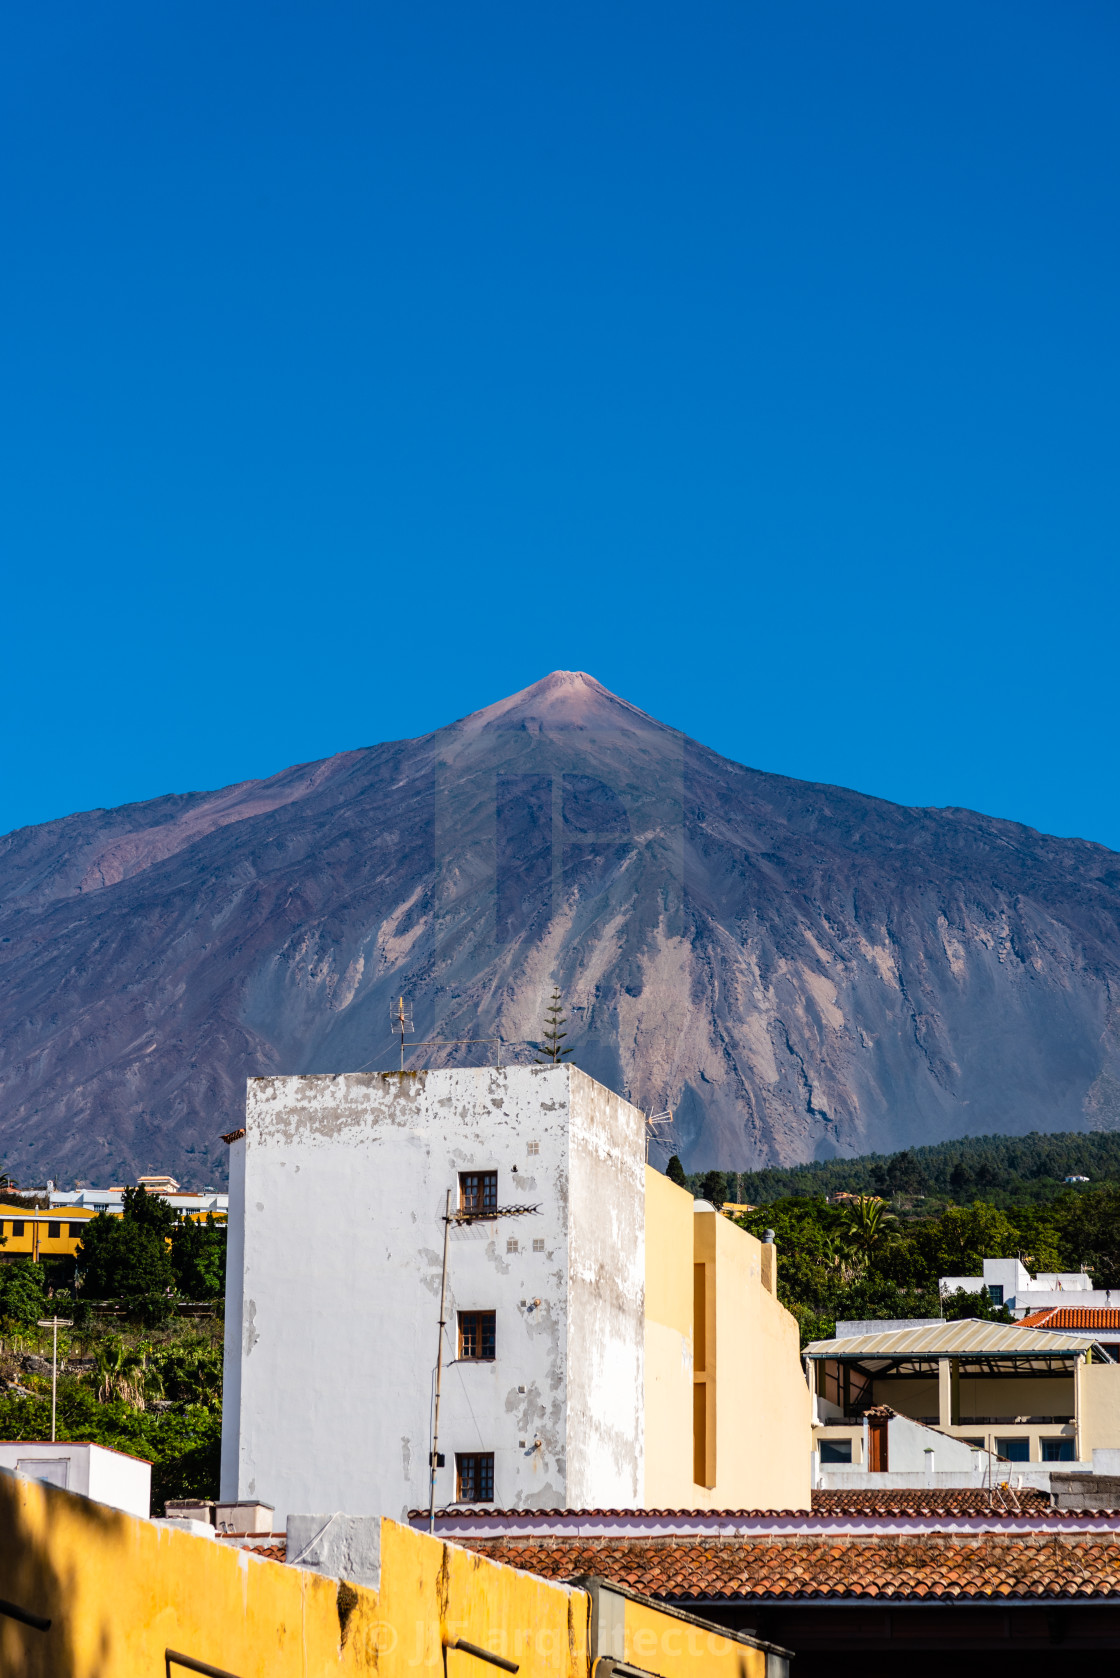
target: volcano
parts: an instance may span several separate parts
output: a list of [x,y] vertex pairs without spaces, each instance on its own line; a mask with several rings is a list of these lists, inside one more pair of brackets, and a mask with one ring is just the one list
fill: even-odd
[[652,1154],[679,1153],[689,1168],[747,1169],[985,1133],[1120,1127],[1120,856],[1090,842],[1055,838],[963,809],[911,809],[840,788],[798,781],[736,765],[652,718],[582,673],[561,672],[430,735],[342,753],[259,781],[81,814],[9,834],[0,844],[0,1138],[5,1168],[18,1179],[123,1181],[154,1167],[201,1187],[225,1174],[220,1134],[240,1124],[247,1075],[393,1068],[401,1053],[390,1034],[390,1007],[403,995],[413,1008],[411,1067],[532,1058],[553,985],[561,990],[574,1062],[648,1110],[673,1109],[673,1124]]

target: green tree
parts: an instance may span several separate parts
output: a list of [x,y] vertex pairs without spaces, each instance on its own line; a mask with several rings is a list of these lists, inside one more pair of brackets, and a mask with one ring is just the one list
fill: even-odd
[[974,1293],[960,1288],[942,1297],[942,1313],[946,1320],[971,1319],[1011,1323],[1015,1320],[1007,1306],[994,1306],[987,1288],[983,1287]]
[[681,1162],[678,1156],[674,1154],[668,1161],[665,1174],[672,1181],[683,1188],[687,1188],[687,1179]]
[[567,1034],[562,1028],[566,1025],[567,1020],[562,1011],[561,992],[554,986],[550,1003],[545,1013],[545,1030],[538,1048],[537,1061],[541,1064],[560,1064],[564,1056],[572,1053],[571,1048],[563,1046],[563,1041]]
[[0,1266],[0,1316],[29,1327],[47,1314],[47,1301],[43,1269],[29,1259],[22,1258]]
[[137,1188],[125,1190],[122,1217],[100,1214],[87,1222],[77,1253],[83,1295],[87,1299],[119,1299],[128,1316],[154,1327],[167,1318],[173,1310],[175,1278],[169,1246],[178,1220],[174,1211],[159,1197]]
[[973,1273],[981,1269],[983,1258],[1013,1255],[1017,1249],[1016,1232],[1008,1217],[997,1208],[977,1201],[969,1208],[949,1207],[940,1220],[932,1221],[929,1226],[919,1226],[920,1236],[933,1277]]
[[700,1198],[708,1201],[718,1208],[729,1198],[727,1187],[727,1177],[724,1172],[717,1170],[710,1170],[705,1175],[700,1186]]
[[204,1223],[190,1218],[182,1218],[172,1231],[170,1257],[176,1290],[182,1299],[201,1301],[219,1298],[224,1294],[226,1246],[226,1226],[216,1223],[211,1213]]

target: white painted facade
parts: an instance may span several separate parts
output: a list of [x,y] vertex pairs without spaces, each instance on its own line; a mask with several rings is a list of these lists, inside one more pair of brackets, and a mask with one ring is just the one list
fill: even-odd
[[24,1475],[84,1496],[132,1515],[148,1518],[150,1511],[151,1463],[91,1442],[38,1442],[0,1442],[0,1469]]
[[[276,1524],[313,1509],[399,1517],[427,1503],[429,1446],[446,1195],[458,1204],[459,1172],[496,1170],[499,1207],[535,1204],[540,1212],[450,1226],[447,1309],[437,1505],[456,1501],[456,1453],[493,1452],[495,1506],[639,1506],[644,1480],[643,1362],[645,1239],[643,1114],[573,1067],[535,1067],[255,1079],[249,1082],[244,1136],[231,1143],[222,1474],[222,1500],[264,1498],[276,1507]],[[458,1361],[457,1312],[496,1313],[496,1355],[492,1362]]]

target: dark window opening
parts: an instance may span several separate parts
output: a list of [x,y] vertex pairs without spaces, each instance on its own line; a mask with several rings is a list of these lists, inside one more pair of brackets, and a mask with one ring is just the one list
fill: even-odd
[[84,1222],[70,1222],[68,1226],[68,1231],[70,1239],[79,1239],[83,1236]]
[[492,1502],[494,1498],[494,1453],[456,1453],[457,1501],[466,1503],[481,1502]]
[[1073,1439],[1050,1439],[1041,1439],[1041,1453],[1043,1462],[1070,1462],[1074,1460]]
[[52,1222],[48,1222],[47,1231],[48,1239],[59,1239],[61,1236],[61,1222]]
[[13,1237],[23,1237],[25,1233],[25,1221],[17,1220],[12,1223],[12,1233]]
[[496,1313],[492,1311],[459,1312],[459,1358],[463,1360],[494,1360],[496,1341]]
[[460,1173],[460,1211],[476,1215],[497,1212],[497,1171]]
[[994,1306],[1002,1306],[1004,1303],[1004,1285],[988,1284],[987,1289],[990,1301]]
[[822,1465],[833,1464],[841,1464],[850,1465],[852,1461],[852,1441],[848,1439],[820,1439],[820,1461]]
[[1026,1462],[1030,1460],[1030,1443],[1029,1438],[997,1438],[995,1442],[998,1455],[1010,1461],[1017,1462]]

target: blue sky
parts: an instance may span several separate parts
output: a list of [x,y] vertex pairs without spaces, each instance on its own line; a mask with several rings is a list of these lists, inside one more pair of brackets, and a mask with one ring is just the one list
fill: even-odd
[[965,805],[1120,847],[1116,685],[1120,242],[1116,6],[1102,3],[726,3],[411,4],[48,0],[7,14],[0,77],[1,510],[5,611],[0,831],[83,809],[269,774],[292,762],[436,727],[559,668],[579,668],[740,762],[916,803]]

